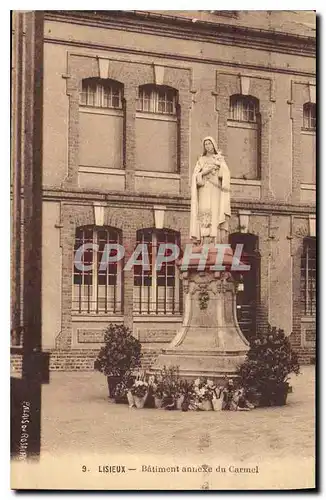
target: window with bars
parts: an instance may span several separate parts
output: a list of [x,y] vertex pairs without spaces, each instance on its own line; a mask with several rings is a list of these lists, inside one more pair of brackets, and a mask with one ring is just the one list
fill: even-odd
[[316,105],[313,103],[308,102],[303,105],[303,128],[305,129],[309,129],[313,130],[316,129]]
[[[145,229],[137,231],[137,244],[145,245],[148,251],[149,263],[150,270],[146,270],[142,264],[134,266],[134,312],[141,314],[151,314],[156,315],[163,314],[167,315],[182,314],[182,288],[180,282],[179,272],[177,267],[175,261],[164,263],[159,271],[155,265],[159,246],[162,244],[171,244],[180,245],[180,234],[174,231],[170,230]],[[165,256],[171,255],[169,248],[166,248]],[[138,261],[144,257],[140,255]]]
[[121,83],[115,81],[96,78],[83,79],[80,94],[80,105],[85,106],[92,107],[105,108],[122,109],[123,87]]
[[315,316],[316,312],[316,238],[304,238],[304,248],[301,260],[301,296],[302,312],[304,316]]
[[[73,301],[72,308],[74,313],[110,313],[117,314],[122,312],[122,261],[116,262],[110,262],[105,266],[100,266],[103,254],[105,250],[108,252],[110,247],[106,247],[107,244],[120,244],[121,240],[121,232],[115,228],[105,227],[84,226],[76,229],[74,252],[73,291]],[[81,256],[81,260],[77,262],[76,251],[84,244],[88,244]],[[113,256],[116,251],[113,247],[108,256]],[[98,245],[98,247],[90,248],[92,245]],[[81,270],[83,264],[86,270]]]
[[259,101],[255,97],[249,96],[238,95],[234,95],[230,97],[229,115],[229,119],[231,120],[244,122],[255,123],[257,122],[257,117],[259,110]]
[[138,88],[137,111],[154,113],[161,114],[172,115],[176,115],[177,111],[177,93],[174,89],[164,86],[144,85]]

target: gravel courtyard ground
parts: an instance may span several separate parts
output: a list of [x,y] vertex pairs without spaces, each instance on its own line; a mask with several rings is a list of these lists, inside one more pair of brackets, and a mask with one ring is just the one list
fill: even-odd
[[209,448],[218,449],[219,455],[233,455],[239,459],[267,453],[276,458],[288,455],[310,457],[314,456],[314,386],[315,372],[313,366],[303,366],[301,375],[292,377],[293,393],[288,396],[288,404],[284,407],[262,408],[247,412],[187,412],[146,409],[142,410],[130,409],[125,405],[117,405],[107,399],[106,377],[96,372],[85,372],[81,373],[59,372],[51,373],[51,384],[43,386],[42,409],[42,449],[54,453],[69,449],[81,451],[93,448],[98,451],[145,453],[153,448],[160,454],[183,456],[187,453]]
[[[288,405],[281,407],[255,409],[250,412],[187,412],[150,409],[139,410],[108,402],[106,380],[104,376],[96,372],[73,373],[69,372],[51,372],[51,383],[42,387],[42,457],[61,460],[62,473],[61,480],[57,465],[49,466],[36,476],[39,482],[47,474],[49,485],[56,480],[62,489],[70,485],[83,488],[123,488],[148,489],[157,487],[158,475],[142,470],[144,466],[200,465],[209,463],[216,475],[195,474],[183,475],[159,474],[160,489],[241,488],[251,489],[270,488],[299,488],[314,487],[315,423],[315,371],[313,366],[303,366],[301,375],[292,377],[293,393],[288,396]],[[122,476],[99,473],[99,466],[107,464],[122,464],[137,470],[128,473],[128,481]],[[229,465],[239,467],[259,467],[259,474],[230,474]],[[87,466],[87,473],[82,473],[82,465]],[[56,471],[55,477],[50,471],[50,467]]]

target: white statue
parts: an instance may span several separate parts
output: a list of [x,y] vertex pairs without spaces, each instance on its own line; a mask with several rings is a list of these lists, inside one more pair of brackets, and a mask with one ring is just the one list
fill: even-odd
[[230,172],[221,151],[217,147],[215,140],[211,137],[206,137],[203,141],[203,153],[195,166],[192,178],[190,236],[194,240],[202,243],[227,243],[228,231],[228,223],[231,215],[230,200]]

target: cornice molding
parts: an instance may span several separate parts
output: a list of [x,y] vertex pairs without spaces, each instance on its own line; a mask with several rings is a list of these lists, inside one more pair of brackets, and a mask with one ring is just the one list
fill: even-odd
[[316,41],[315,37],[309,37],[277,31],[273,31],[215,22],[199,21],[193,24],[192,19],[141,11],[45,11],[45,19],[63,22],[142,33],[182,39],[189,39],[197,41],[239,46],[247,48],[298,55],[309,57],[316,57]]
[[[123,47],[110,44],[110,45],[73,40],[51,37],[45,37],[43,42],[48,43],[63,45],[70,47],[80,47],[84,49],[112,51],[127,55],[126,62],[131,62],[128,58],[130,54],[149,57],[157,59],[162,58],[166,60],[180,61],[183,63],[199,63],[216,65],[236,69],[234,68],[257,71],[265,71],[269,73],[288,74],[294,76],[309,78],[314,78],[316,77],[315,73],[307,72],[301,70],[297,70],[293,68],[286,68],[266,66],[259,64],[255,65],[253,64],[239,63],[232,61],[225,61],[218,59],[207,58],[169,53],[161,52],[153,52],[146,50],[136,49],[133,47]],[[147,64],[143,61],[132,61],[141,64]],[[94,56],[89,53],[90,58]]]
[[[102,193],[94,191],[78,190],[65,191],[58,189],[48,189],[43,189],[43,201],[59,201],[65,203],[80,204],[85,205],[85,200],[92,206],[94,201],[100,201],[111,206],[119,206],[121,209],[130,207],[135,208],[148,208],[158,204],[165,205],[167,210],[172,210],[186,212],[190,212],[190,198],[176,195],[171,196],[159,194],[157,195],[146,195],[134,193],[128,195],[124,193],[116,192]],[[231,199],[232,212],[238,213],[238,210],[251,210],[253,215],[264,215],[272,213],[279,215],[294,215],[305,216],[316,212],[316,205],[304,205],[286,204],[278,201],[272,202],[245,200],[239,200]]]

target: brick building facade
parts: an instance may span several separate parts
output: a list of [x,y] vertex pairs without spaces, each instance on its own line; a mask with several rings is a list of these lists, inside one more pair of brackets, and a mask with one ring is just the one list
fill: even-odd
[[[151,269],[147,274],[128,271],[121,273],[116,265],[102,275],[97,267],[86,273],[78,273],[72,263],[77,242],[115,241],[125,245],[127,260],[139,240],[150,242],[154,251],[158,241],[181,241],[181,248],[188,240],[190,209],[190,181],[193,168],[202,150],[201,139],[209,135],[215,137],[231,171],[231,216],[230,243],[243,242],[252,259],[252,271],[245,279],[238,297],[238,320],[246,334],[268,322],[285,330],[305,363],[313,362],[315,349],[315,293],[316,283],[315,248],[315,144],[316,122],[315,59],[315,16],[314,12],[152,11],[55,11],[44,14],[43,176],[43,206],[42,337],[43,349],[51,351],[50,369],[91,369],[103,336],[103,330],[109,322],[126,323],[143,343],[145,365],[150,364],[157,352],[171,340],[182,322],[182,292],[176,268],[167,265],[162,276]],[[19,43],[13,43],[13,71],[19,72]],[[17,14],[13,24],[13,41],[23,37]],[[13,106],[14,118],[25,106]]]

